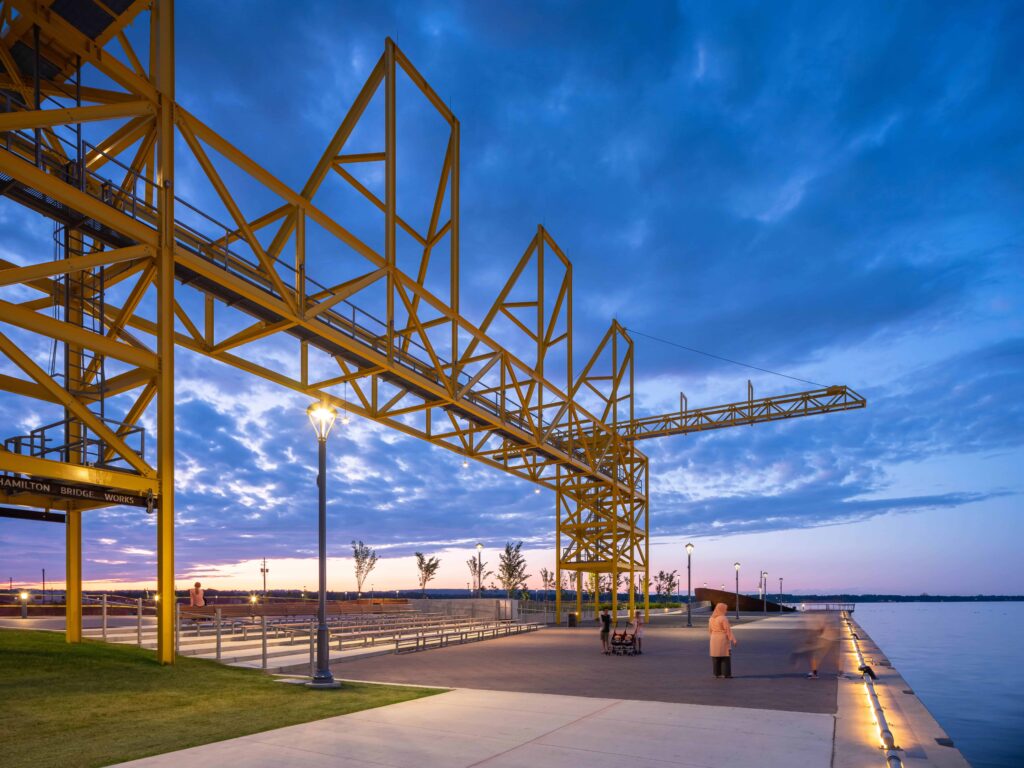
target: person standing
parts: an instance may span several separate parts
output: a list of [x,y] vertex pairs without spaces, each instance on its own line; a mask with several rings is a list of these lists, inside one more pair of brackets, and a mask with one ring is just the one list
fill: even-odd
[[204,591],[201,587],[201,582],[195,582],[194,587],[189,590],[190,606],[194,608],[199,607],[205,607],[205,602]]
[[634,610],[633,627],[634,641],[636,645],[636,650],[638,654],[642,654],[642,642],[644,631],[644,625],[640,610]]
[[715,678],[725,677],[727,679],[732,677],[731,670],[731,647],[736,645],[737,641],[732,632],[727,616],[727,607],[725,603],[719,603],[715,606],[712,616],[709,621],[710,653],[713,664],[713,671]]
[[610,647],[609,638],[611,627],[611,617],[607,608],[604,608],[598,618],[601,623],[601,629],[600,634],[602,646],[602,651],[605,655],[610,654]]

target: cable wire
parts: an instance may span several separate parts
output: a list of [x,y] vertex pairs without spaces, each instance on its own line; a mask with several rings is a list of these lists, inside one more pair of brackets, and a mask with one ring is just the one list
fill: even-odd
[[624,326],[625,330],[630,333],[638,336],[642,336],[649,339],[708,357],[729,363],[789,379],[821,388],[825,388],[825,385],[797,377],[763,368],[727,358],[673,342],[641,332],[633,328],[629,328]]

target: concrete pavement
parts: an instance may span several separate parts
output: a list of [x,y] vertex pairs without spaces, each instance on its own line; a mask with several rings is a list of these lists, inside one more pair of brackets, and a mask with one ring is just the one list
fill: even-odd
[[271,731],[123,764],[135,768],[155,768],[186,765],[195,768],[244,765],[248,768],[324,767],[463,768],[482,765],[491,768],[619,768],[624,765],[657,768],[791,768],[798,754],[800,765],[828,767],[832,753],[833,719],[832,715],[668,703],[463,689],[418,700]]

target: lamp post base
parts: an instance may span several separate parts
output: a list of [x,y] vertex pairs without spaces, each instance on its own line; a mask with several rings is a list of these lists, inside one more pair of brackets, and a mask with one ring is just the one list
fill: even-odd
[[320,690],[337,689],[342,687],[342,684],[331,677],[329,678],[318,678],[314,677],[310,682],[306,683],[306,687],[312,689]]

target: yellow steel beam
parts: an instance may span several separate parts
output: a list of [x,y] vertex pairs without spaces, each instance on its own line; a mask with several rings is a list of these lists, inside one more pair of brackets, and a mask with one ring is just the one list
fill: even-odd
[[45,336],[81,346],[141,368],[156,371],[158,363],[157,356],[151,351],[134,346],[117,342],[109,338],[82,328],[24,308],[16,304],[0,300],[0,317],[5,322]]
[[750,398],[746,401],[634,419],[615,424],[622,439],[636,440],[739,426],[862,408],[866,406],[866,399],[847,387],[841,385],[824,388],[763,398]]
[[[83,61],[92,65],[127,90],[153,102],[157,101],[157,93],[152,84],[123,64],[115,57],[102,49],[102,43],[98,44],[61,16],[36,0],[8,0],[19,12],[41,28],[45,35],[65,49],[81,56]],[[137,1],[131,8],[143,7]]]
[[174,358],[175,352],[174,305],[175,220],[174,215],[174,128],[175,124],[174,81],[174,23],[172,0],[155,0],[151,21],[156,45],[155,85],[159,95],[157,125],[157,158],[156,179],[158,188],[157,323],[157,350],[160,362],[157,379],[157,458],[161,501],[157,519],[157,554],[158,588],[161,599],[158,609],[157,656],[161,664],[173,664],[176,655],[174,627],[175,611],[174,578]]
[[64,407],[85,425],[89,427],[98,437],[111,447],[141,475],[148,478],[154,478],[154,470],[115,434],[94,414],[89,410],[88,406],[59,385],[15,344],[4,334],[0,332],[0,351],[54,397],[58,399]]
[[0,132],[24,130],[129,117],[154,115],[154,108],[150,102],[141,100],[94,106],[17,111],[0,113]]
[[81,511],[69,509],[66,514],[65,534],[66,546],[66,577],[65,581],[66,627],[65,636],[68,643],[81,643],[82,635],[82,547]]
[[[139,395],[134,404],[128,411],[123,420],[121,427],[118,428],[117,433],[119,437],[124,438],[141,417],[143,413],[155,397],[157,392],[157,386],[155,381],[150,381]],[[114,455],[114,451],[108,447],[104,455],[103,460],[105,462],[109,461]]]
[[15,394],[53,403],[59,403],[60,401],[44,388],[30,381],[6,375],[7,374],[0,374],[0,390],[6,391]]
[[216,343],[210,352],[215,354],[262,339],[280,332],[294,326],[292,321],[280,321],[272,323],[261,321],[240,331],[228,338]]
[[[136,100],[133,94],[82,85],[80,91],[81,97],[84,102],[103,104],[104,103],[127,102]],[[40,92],[41,96],[68,98],[68,93],[67,87],[49,80],[40,80]],[[6,90],[19,89],[26,86],[20,78],[13,78],[6,74],[0,74],[0,89]],[[2,46],[0,46],[0,60],[2,57]]]
[[64,512],[74,509],[85,511],[101,508],[105,508],[110,505],[105,502],[90,501],[76,499],[55,497],[48,495],[16,492],[12,493],[0,492],[0,504],[6,504],[24,507]]
[[0,471],[80,483],[98,485],[140,494],[151,492],[156,496],[158,488],[154,480],[130,473],[77,465],[58,461],[22,455],[0,448]]
[[43,171],[8,152],[0,152],[0,171],[33,189],[45,190],[47,194],[71,208],[129,237],[138,243],[157,247],[156,232],[151,228],[69,184],[58,181]]
[[304,312],[304,319],[309,320],[314,318],[377,281],[387,273],[385,269],[377,269],[347,281],[325,291],[307,297],[308,301],[314,303]]
[[154,256],[154,250],[148,246],[138,245],[106,251],[98,251],[90,254],[25,266],[0,269],[0,287],[17,283],[28,283],[38,279],[93,269],[98,266],[107,265]]
[[154,373],[145,369],[135,368],[107,379],[105,383],[105,390],[108,396],[112,396],[120,394],[136,389],[154,379]]
[[85,163],[87,170],[95,172],[109,161],[136,142],[141,137],[154,129],[152,116],[143,116],[134,119],[124,124],[86,153]]
[[[262,247],[234,200],[230,192],[191,129],[189,121],[180,121],[179,128],[183,137],[225,206],[228,210],[244,239],[258,259],[264,271],[264,275],[274,287],[283,301],[294,311],[294,293],[286,287],[277,272],[276,265]],[[174,222],[172,220],[171,246],[173,250],[173,232]]]

